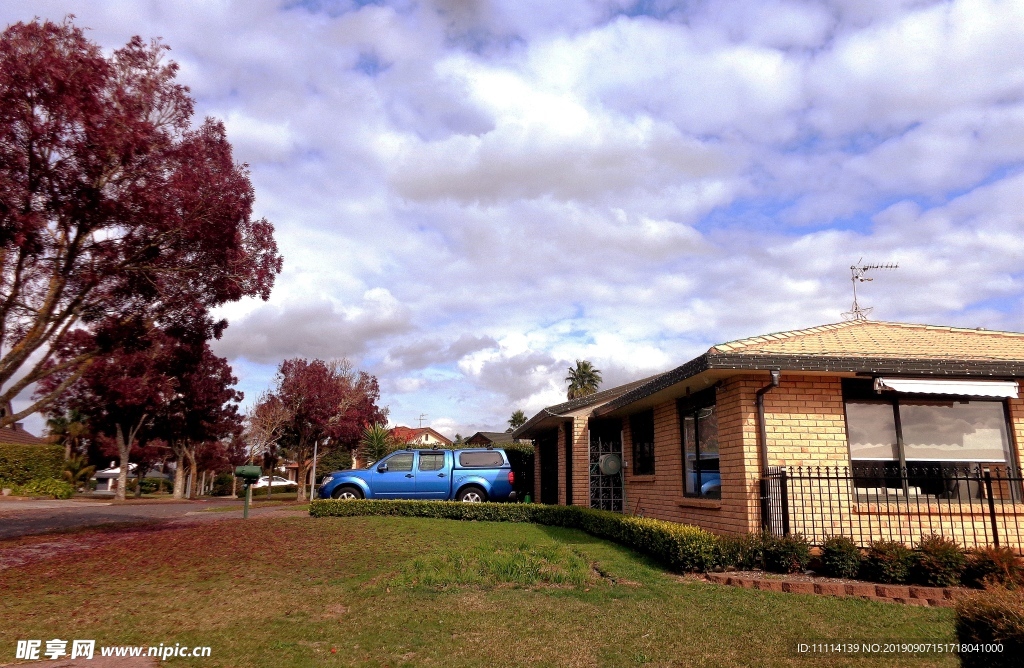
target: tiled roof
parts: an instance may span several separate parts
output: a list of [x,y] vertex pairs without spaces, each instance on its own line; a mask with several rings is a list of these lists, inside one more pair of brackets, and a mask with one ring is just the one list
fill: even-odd
[[715,345],[707,352],[712,355],[723,354],[798,355],[916,359],[942,359],[1024,361],[1024,333],[913,324],[860,320],[825,325],[804,329],[763,335]]
[[35,436],[24,429],[21,423],[15,423],[15,428],[8,427],[0,429],[0,443],[24,444],[37,445],[45,445],[49,443],[45,440]]
[[392,437],[397,441],[401,443],[409,443],[414,441],[425,433],[429,434],[445,443],[452,444],[451,440],[433,429],[428,427],[413,428],[402,426],[396,426],[390,430]]

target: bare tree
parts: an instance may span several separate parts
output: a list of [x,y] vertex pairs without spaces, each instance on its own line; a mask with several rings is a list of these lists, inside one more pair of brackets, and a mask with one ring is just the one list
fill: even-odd
[[246,449],[247,460],[251,463],[277,444],[292,416],[291,411],[272,393],[265,391],[257,398],[255,405],[245,418],[243,437]]

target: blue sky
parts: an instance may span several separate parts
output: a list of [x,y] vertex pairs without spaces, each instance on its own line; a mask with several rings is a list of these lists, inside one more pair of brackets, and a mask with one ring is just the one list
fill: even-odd
[[849,266],[858,260],[901,263],[898,271],[879,273],[859,293],[878,319],[1022,330],[1024,220],[1024,2],[754,1],[615,0],[216,2],[7,0],[0,9],[3,22],[73,15],[104,48],[116,48],[134,34],[165,39],[203,114],[224,119],[238,159],[251,165],[259,213],[275,223],[286,266],[270,302],[243,302],[223,309],[231,325],[216,350],[230,359],[250,400],[270,384],[277,363],[291,356],[348,358],[379,377],[393,423],[414,424],[419,415],[445,434],[501,428],[515,408],[533,412],[564,397],[565,370],[577,357],[594,361],[610,386],[678,366],[714,343],[755,334],[838,321],[851,302]]

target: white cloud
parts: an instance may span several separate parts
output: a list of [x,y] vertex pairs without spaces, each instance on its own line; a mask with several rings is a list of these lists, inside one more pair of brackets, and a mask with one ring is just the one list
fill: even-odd
[[75,14],[105,48],[117,48],[133,34],[164,37],[197,99],[197,112],[224,118],[238,159],[251,164],[259,214],[273,220],[286,265],[269,304],[251,301],[223,308],[232,323],[216,350],[233,358],[248,396],[259,391],[285,356],[348,356],[379,376],[393,421],[415,424],[420,413],[449,433],[503,428],[515,408],[531,410],[563,400],[565,369],[577,358],[591,359],[612,385],[678,365],[720,340],[837,320],[851,301],[849,267],[855,260],[900,261],[900,270],[879,275],[860,293],[879,318],[1022,329],[1024,109],[1024,1],[781,0],[692,2],[604,0],[384,3],[335,2],[284,7],[269,0],[212,3],[12,1],[0,8],[4,21]]

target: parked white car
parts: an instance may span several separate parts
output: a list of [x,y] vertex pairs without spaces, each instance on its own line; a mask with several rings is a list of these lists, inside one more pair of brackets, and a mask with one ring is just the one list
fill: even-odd
[[252,489],[265,488],[269,485],[273,488],[278,487],[297,486],[297,483],[279,476],[262,476],[256,483],[252,485]]

